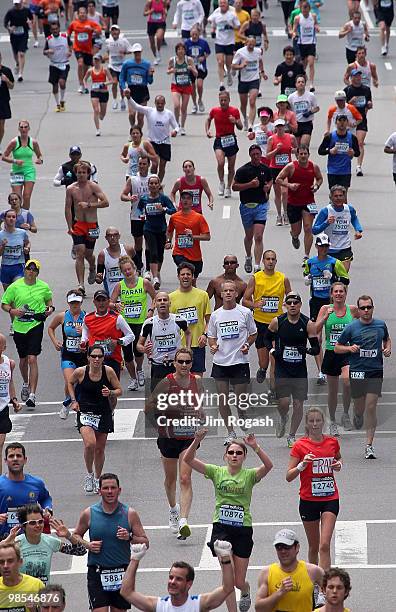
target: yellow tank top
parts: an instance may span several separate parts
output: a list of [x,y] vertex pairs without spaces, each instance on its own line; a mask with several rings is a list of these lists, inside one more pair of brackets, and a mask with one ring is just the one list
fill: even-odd
[[284,286],[285,276],[282,272],[275,271],[273,275],[267,275],[264,271],[260,271],[254,274],[255,282],[255,289],[253,299],[255,302],[259,301],[262,297],[266,297],[266,302],[261,309],[258,308],[254,310],[254,319],[259,322],[269,324],[273,318],[282,314],[284,309],[282,308],[285,292]]
[[312,608],[312,600],[314,584],[310,578],[304,561],[298,561],[298,565],[294,571],[289,573],[282,570],[278,563],[274,563],[269,566],[268,583],[268,596],[279,590],[281,582],[286,578],[291,578],[293,582],[293,590],[284,595],[277,603],[272,612],[311,612]]
[[[352,611],[348,608],[344,608],[343,611],[344,612],[350,612]],[[319,612],[317,611],[321,610],[321,608],[317,608],[313,611],[315,612]]]

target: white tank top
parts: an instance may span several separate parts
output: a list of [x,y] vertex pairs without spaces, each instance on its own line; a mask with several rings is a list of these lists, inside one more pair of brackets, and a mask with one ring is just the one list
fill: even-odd
[[[149,193],[148,186],[148,180],[154,174],[148,173],[147,177],[143,177],[139,174],[131,177],[132,190],[131,195],[138,195],[140,200],[140,197]],[[140,220],[141,212],[138,207],[139,200],[135,202],[131,202],[130,220]]]
[[9,384],[11,380],[11,373],[10,360],[7,356],[3,354],[3,363],[0,363],[0,411],[4,410],[10,401]]
[[356,51],[358,46],[364,46],[364,25],[360,22],[358,26],[354,25],[352,20],[348,24],[352,26],[352,31],[347,33],[346,40],[346,48],[353,51]]
[[187,601],[183,605],[179,606],[173,606],[170,596],[166,596],[161,598],[158,598],[156,608],[156,612],[199,612],[200,608],[200,595],[189,595]]
[[[179,326],[176,322],[177,314],[170,313],[168,319],[161,319],[156,315],[152,317],[152,333],[151,340],[153,343],[153,348],[151,358],[155,363],[160,364],[166,361],[173,361],[176,351],[181,345],[181,330]],[[169,610],[173,608],[159,608],[162,610]],[[177,608],[179,612],[184,607],[182,606]]]
[[299,16],[299,44],[316,44],[316,38],[315,23],[314,19],[310,13],[306,19],[302,13]]
[[119,282],[124,278],[120,270],[118,262],[119,257],[127,255],[124,244],[120,243],[120,256],[115,258],[110,255],[107,248],[104,249],[105,261],[104,260],[105,272],[105,278],[104,285],[110,296],[116,285]]
[[139,158],[143,156],[141,151],[143,148],[143,140],[140,145],[136,147],[131,143],[129,144],[128,151],[129,162],[128,163],[128,169],[127,176],[136,176],[138,173],[138,162]]
[[354,68],[355,68],[359,69],[362,73],[362,85],[367,85],[365,86],[371,87],[371,81],[372,77],[371,72],[371,67],[370,63],[367,59],[366,62],[366,66],[361,66],[358,62],[354,62]]

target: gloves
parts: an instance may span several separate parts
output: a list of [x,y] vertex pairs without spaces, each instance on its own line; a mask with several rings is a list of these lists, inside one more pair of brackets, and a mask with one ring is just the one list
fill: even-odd
[[308,274],[308,275],[304,277],[304,282],[306,286],[309,286],[311,283],[312,278],[311,274]]
[[131,559],[133,559],[139,561],[144,557],[147,551],[147,547],[144,543],[142,544],[135,544],[131,545]]
[[323,272],[323,277],[326,279],[330,279],[332,276],[332,272],[330,270],[326,269]]
[[273,357],[275,360],[281,358],[283,354],[282,349],[278,348],[273,348],[270,352],[270,353]]
[[214,550],[217,556],[221,558],[231,556],[232,552],[232,547],[231,543],[227,541],[217,540],[214,543]]
[[303,117],[308,119],[310,116],[311,118],[312,112],[309,110],[305,111],[302,115]]
[[303,358],[308,353],[309,349],[305,348],[307,347],[302,345],[297,347],[298,352],[302,355]]

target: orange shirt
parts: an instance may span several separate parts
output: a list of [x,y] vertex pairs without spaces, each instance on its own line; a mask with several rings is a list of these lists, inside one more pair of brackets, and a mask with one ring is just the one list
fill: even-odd
[[72,33],[74,33],[73,48],[75,51],[92,55],[92,40],[94,32],[101,36],[101,27],[96,22],[89,20],[81,21],[77,19],[70,23],[67,33],[70,37]]
[[202,261],[202,255],[199,240],[192,240],[185,232],[186,228],[192,230],[192,235],[197,235],[209,233],[209,227],[203,215],[192,210],[187,213],[182,211],[178,211],[171,216],[169,221],[168,228],[169,233],[175,231],[175,245],[173,251],[173,255],[182,255],[190,261]]
[[[63,8],[63,4],[62,0],[41,0],[38,5],[44,10],[45,16],[43,23],[56,22],[56,18],[59,19],[59,13]],[[48,18],[49,15],[51,15],[50,20]]]

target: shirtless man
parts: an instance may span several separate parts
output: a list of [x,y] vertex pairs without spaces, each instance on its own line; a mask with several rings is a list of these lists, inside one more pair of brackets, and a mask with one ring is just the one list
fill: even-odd
[[85,295],[84,278],[84,257],[89,262],[89,268],[88,284],[94,284],[96,276],[95,259],[93,253],[95,242],[99,236],[99,230],[97,214],[97,208],[105,208],[109,206],[109,201],[97,183],[89,180],[91,169],[87,162],[78,162],[74,168],[78,180],[66,189],[65,216],[68,228],[68,234],[72,236],[76,254],[75,268],[80,291]]
[[131,246],[120,243],[120,230],[113,226],[106,228],[105,237],[109,245],[99,252],[97,259],[97,266],[96,283],[100,284],[104,282],[104,287],[110,296],[111,296],[115,286],[124,278],[119,268],[118,259],[122,256],[128,255],[132,260],[135,255],[135,249]]
[[236,269],[240,266],[236,255],[225,255],[223,263],[224,273],[212,279],[209,283],[206,291],[211,299],[214,295],[215,301],[214,311],[223,305],[223,300],[221,296],[222,289],[221,287],[224,282],[230,280],[235,283],[237,291],[237,296],[236,301],[239,303],[247,287],[247,283],[242,280],[236,273]]

